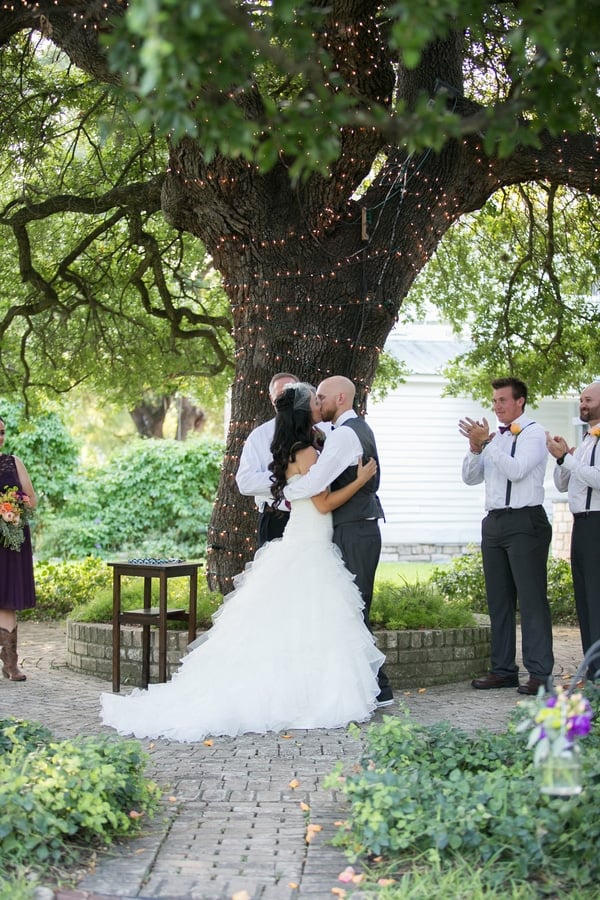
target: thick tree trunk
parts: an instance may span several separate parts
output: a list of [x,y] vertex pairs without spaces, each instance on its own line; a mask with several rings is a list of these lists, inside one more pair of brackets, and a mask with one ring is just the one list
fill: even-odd
[[163,430],[165,418],[170,405],[171,399],[170,395],[156,395],[147,393],[135,409],[130,410],[130,414],[138,432],[141,437],[152,438],[163,438],[164,434]]
[[232,389],[231,416],[224,466],[209,532],[207,571],[210,585],[226,592],[233,577],[253,555],[256,545],[256,512],[252,498],[240,497],[234,478],[244,440],[252,428],[272,415],[267,386],[274,372],[289,371],[314,384],[331,374],[344,374],[356,384],[359,407],[364,409],[378,359],[406,292],[454,218],[446,208],[435,204],[442,177],[447,185],[452,179],[450,162],[457,148],[449,149],[443,158],[428,153],[419,159],[393,158],[361,201],[343,200],[336,211],[328,205],[332,184],[316,178],[302,189],[292,187],[282,169],[262,178],[243,165],[218,160],[209,180],[227,185],[217,206],[212,192],[208,205],[205,195],[209,181],[203,162],[188,140],[172,152],[171,171],[179,174],[165,181],[164,210],[174,224],[201,235],[222,275],[231,301],[236,351],[236,370]]
[[[293,312],[286,302],[274,304],[265,286],[260,297],[254,293],[254,301],[264,307],[264,314],[259,317],[261,332],[259,342],[255,340],[256,324],[240,322],[236,341],[238,349],[235,381],[232,388],[232,411],[223,471],[209,532],[207,571],[212,585],[226,591],[231,579],[254,554],[256,546],[256,509],[252,499],[240,496],[235,483],[235,474],[243,444],[251,428],[273,415],[268,395],[268,385],[273,374],[279,371],[288,371],[314,384],[333,373],[348,375],[357,385],[361,404],[366,403],[366,392],[374,376],[378,352],[390,328],[390,316],[377,308],[367,307],[349,298],[352,293],[344,275],[336,281],[335,297],[327,298],[323,289],[314,300],[321,306],[330,306],[330,313],[318,324],[311,303],[297,304]],[[347,279],[352,282],[352,274],[349,270]]]
[[177,419],[176,440],[184,441],[190,432],[200,433],[204,426],[206,418],[205,412],[198,406],[192,403],[187,397],[179,396],[177,399]]

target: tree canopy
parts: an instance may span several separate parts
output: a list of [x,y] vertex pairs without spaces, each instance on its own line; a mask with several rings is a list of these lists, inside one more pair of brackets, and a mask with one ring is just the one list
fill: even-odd
[[496,373],[507,368],[531,385],[534,397],[553,396],[581,387],[581,381],[600,374],[600,343],[597,338],[600,322],[600,211],[598,199],[549,184],[531,184],[498,191],[478,212],[465,216],[445,235],[429,265],[420,274],[409,295],[414,311],[436,299],[437,310],[469,345],[447,368],[451,391],[489,400],[490,383]]
[[[220,1],[133,0],[111,40],[111,70],[119,74],[141,102],[137,115],[144,124],[155,123],[176,140],[188,134],[200,140],[207,159],[217,153],[254,159],[262,169],[273,168],[282,154],[289,158],[292,171],[299,175],[311,170],[326,172],[342,151],[342,128],[374,129],[388,144],[404,144],[409,150],[440,149],[448,138],[483,132],[485,152],[504,155],[525,142],[539,146],[540,135],[593,125],[599,109],[598,84],[597,2],[504,3],[452,0],[429,2],[293,2],[289,0]],[[460,72],[449,53],[429,82],[421,80],[430,53],[441,52],[451,32],[461,44],[465,62]]]
[[[55,372],[45,369],[46,381],[76,380],[78,355],[59,346],[66,333],[83,360],[92,347],[140,383],[132,357],[143,355],[158,382],[179,369],[172,353],[191,354],[208,374],[223,370],[233,357],[232,414],[223,472],[209,537],[210,575],[222,580],[237,571],[255,547],[252,505],[238,496],[233,477],[242,443],[251,425],[269,416],[267,385],[273,372],[286,369],[314,382],[333,372],[352,377],[364,408],[383,345],[413,284],[453,225],[511,186],[537,183],[550,201],[561,187],[596,198],[600,192],[597,0],[490,3],[348,0],[334,2],[158,0],[37,0],[3,0],[0,10],[0,88],[3,92],[2,148],[13,162],[4,172],[0,221],[16,247],[16,263],[5,264],[8,299],[0,317],[4,380],[38,382],[37,359],[54,360]],[[503,337],[513,352],[493,359],[507,374],[524,365],[545,389],[553,383],[552,366],[568,371],[573,385],[590,378],[598,362],[589,342],[568,353],[576,292],[535,290],[532,279],[515,284]],[[229,308],[211,303],[191,276],[205,270],[204,251],[221,280]],[[477,309],[464,314],[488,346],[496,339],[506,296],[499,291],[487,331]],[[505,219],[497,235],[516,267],[520,252]],[[590,296],[595,267],[578,269],[577,297]],[[539,363],[521,354],[524,336]],[[499,221],[509,207],[495,199]],[[474,281],[477,268],[470,262],[465,275]],[[547,278],[560,272],[556,256]]]
[[220,279],[200,242],[166,224],[159,204],[164,177],[165,145],[152,131],[141,133],[112,91],[76,68],[46,40],[18,35],[0,53],[0,205],[0,243],[4,292],[0,307],[0,376],[5,393],[24,392],[31,403],[47,394],[60,394],[83,382],[100,395],[129,406],[138,401],[146,388],[168,393],[188,388],[192,379],[211,378],[232,365],[231,321]]

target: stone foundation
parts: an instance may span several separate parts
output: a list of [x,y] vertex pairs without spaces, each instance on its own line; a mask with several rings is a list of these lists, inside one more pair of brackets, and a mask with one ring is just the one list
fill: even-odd
[[[490,628],[484,624],[476,627],[462,629],[402,631],[381,631],[375,633],[378,646],[386,656],[386,671],[394,688],[407,690],[467,680],[488,670],[490,663]],[[109,683],[112,679],[112,624],[93,624],[67,621],[67,665],[74,670],[97,677]],[[142,649],[141,644],[141,627],[123,626],[121,632],[121,685],[126,686],[140,686]],[[175,670],[186,651],[187,631],[169,631],[167,645],[167,672],[169,677]],[[158,653],[157,630],[151,629],[151,681],[156,681],[158,676]]]
[[450,562],[453,558],[467,554],[472,550],[473,544],[460,543],[452,544],[425,544],[421,543],[409,544],[387,544],[383,543],[380,559],[381,562],[426,562],[443,563]]
[[573,518],[569,508],[568,501],[553,501],[553,507],[552,530],[552,555],[557,558],[568,560],[570,559],[570,549]]

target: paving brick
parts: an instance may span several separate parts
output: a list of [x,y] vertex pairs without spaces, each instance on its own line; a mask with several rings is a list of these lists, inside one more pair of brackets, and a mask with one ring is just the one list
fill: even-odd
[[[338,761],[352,762],[361,754],[361,740],[341,730],[295,731],[288,736],[273,734],[214,739],[212,746],[158,740],[141,742],[149,757],[147,772],[166,792],[160,809],[141,837],[119,843],[98,854],[94,871],[87,874],[73,890],[49,891],[41,886],[39,900],[194,900],[230,900],[236,891],[246,891],[250,900],[279,900],[329,897],[347,863],[342,852],[328,843],[335,832],[334,822],[343,819],[347,806],[343,797],[322,783]],[[12,715],[43,723],[59,738],[111,732],[99,723],[99,695],[111,689],[110,683],[66,668],[66,629],[63,624],[22,622],[19,626],[20,653],[27,676],[26,683],[0,682],[0,716]],[[375,713],[372,722],[408,711],[414,719],[428,725],[447,720],[471,733],[480,728],[502,730],[520,697],[515,691],[473,691],[468,681],[424,688],[416,675],[414,686],[396,691],[396,704]],[[573,674],[582,658],[578,629],[559,628],[555,630],[556,681]],[[310,820],[324,829],[306,845],[306,817],[300,806],[301,800],[310,806]],[[427,636],[417,642],[425,655],[441,645]],[[401,633],[397,640],[400,661],[404,644]],[[288,788],[294,777],[301,783],[296,790]]]

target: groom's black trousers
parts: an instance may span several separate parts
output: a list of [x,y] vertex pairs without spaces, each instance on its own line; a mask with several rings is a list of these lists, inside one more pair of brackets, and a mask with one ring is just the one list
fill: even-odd
[[[364,601],[363,617],[367,626],[371,631],[369,616],[373,595],[373,589],[376,571],[379,561],[382,543],[380,530],[377,519],[367,519],[353,522],[342,523],[334,526],[333,535],[333,541],[341,551],[342,557],[347,569],[355,575],[355,582],[360,591]],[[389,679],[381,668],[378,677],[379,686],[382,690],[389,686]]]

